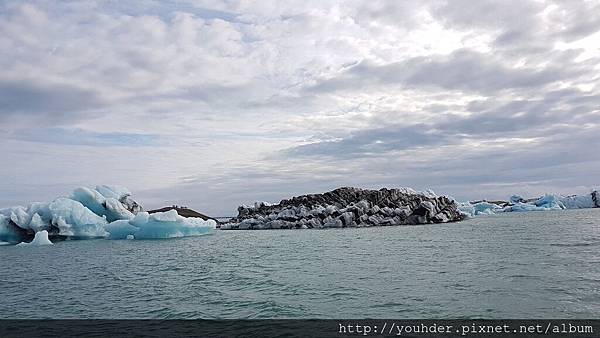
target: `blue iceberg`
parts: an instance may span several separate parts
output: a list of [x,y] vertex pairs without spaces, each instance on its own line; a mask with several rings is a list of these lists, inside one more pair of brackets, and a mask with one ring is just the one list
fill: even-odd
[[167,238],[202,235],[212,232],[216,227],[216,222],[212,220],[204,220],[197,218],[186,218],[178,215],[175,210],[150,215],[136,202],[131,197],[131,193],[124,187],[100,185],[93,189],[83,187],[75,189],[70,197],[60,197],[49,203],[33,203],[26,207],[22,206],[0,209],[0,243],[19,243],[32,238],[34,243],[39,236],[56,236],[80,239],[93,238],[105,238],[118,239],[133,238],[138,239],[155,238]]
[[129,220],[118,220],[107,225],[106,229],[109,233],[109,238],[114,239],[155,239],[172,238],[203,235],[211,233],[216,227],[216,223],[213,219],[205,221],[197,218],[185,218],[179,215],[176,210],[168,210],[170,211],[151,214],[144,212],[140,212],[133,218]]

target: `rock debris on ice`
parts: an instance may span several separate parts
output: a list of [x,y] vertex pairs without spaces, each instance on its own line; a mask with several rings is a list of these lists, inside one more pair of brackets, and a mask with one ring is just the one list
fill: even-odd
[[222,230],[267,229],[293,229],[359,227],[439,223],[458,221],[463,218],[454,201],[446,196],[437,196],[432,191],[418,192],[409,188],[372,190],[346,187],[321,194],[304,195],[285,200],[275,204],[260,202],[256,203],[252,206],[241,205],[238,209],[238,216],[221,226]]

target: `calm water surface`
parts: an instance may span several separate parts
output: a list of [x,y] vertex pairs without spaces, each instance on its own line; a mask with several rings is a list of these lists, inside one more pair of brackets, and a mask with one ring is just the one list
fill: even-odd
[[418,318],[466,317],[505,318],[509,317],[596,318],[600,312],[600,209],[587,209],[550,212],[514,213],[480,217],[454,224],[350,229],[258,231],[217,231],[214,235],[182,239],[134,241],[96,240],[60,242],[50,247],[0,247],[0,317],[7,318],[359,318],[369,317]]

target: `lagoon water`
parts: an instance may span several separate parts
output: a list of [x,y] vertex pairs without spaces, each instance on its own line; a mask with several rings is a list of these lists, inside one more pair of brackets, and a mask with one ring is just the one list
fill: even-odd
[[479,217],[458,223],[434,225],[318,230],[242,231],[220,231],[208,236],[166,240],[87,240],[58,242],[54,246],[34,247],[0,247],[0,318],[360,318],[369,317],[402,318],[596,318],[600,312],[600,208],[544,212],[512,213]]

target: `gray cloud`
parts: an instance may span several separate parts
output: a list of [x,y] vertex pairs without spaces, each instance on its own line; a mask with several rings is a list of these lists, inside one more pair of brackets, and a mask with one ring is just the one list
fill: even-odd
[[365,87],[377,85],[381,86],[399,84],[410,88],[415,87],[437,87],[452,90],[462,90],[486,93],[499,90],[537,87],[561,80],[574,75],[565,70],[552,66],[541,70],[523,67],[513,68],[504,65],[488,55],[466,50],[459,50],[447,56],[427,57],[417,57],[401,62],[384,65],[376,65],[366,62],[361,63],[344,72],[338,77],[324,81],[310,88],[311,92],[318,92],[353,89],[358,90]]
[[[291,148],[283,151],[282,155],[290,157],[324,157],[338,159],[347,159],[359,157],[385,156],[390,153],[419,148],[459,145],[467,142],[492,140],[496,138],[534,138],[554,141],[559,133],[565,130],[573,131],[578,123],[595,123],[595,118],[600,117],[600,95],[587,95],[575,88],[545,92],[543,96],[526,99],[511,100],[497,99],[475,100],[468,103],[465,108],[471,114],[466,116],[457,116],[443,115],[431,122],[410,124],[394,124],[353,132],[341,139],[330,141],[320,141]],[[456,109],[433,106],[436,112]],[[573,146],[576,139],[571,139],[569,143]]]
[[6,81],[0,81],[0,120],[5,122],[10,118],[17,118],[21,117],[30,118],[35,118],[46,123],[56,123],[65,122],[72,123],[82,119],[89,118],[89,116],[85,116],[85,112],[102,107],[105,103],[98,95],[91,91],[71,86],[59,84],[54,85],[37,83],[30,81]]
[[137,147],[144,146],[159,146],[159,135],[149,134],[110,132],[104,133],[82,130],[83,129],[49,128],[42,128],[38,129],[31,129],[17,130],[7,133],[4,138],[29,142],[49,144],[84,146],[97,146],[101,147],[112,146]]
[[286,156],[305,156],[326,157],[344,159],[369,156],[380,156],[390,151],[398,151],[426,146],[431,146],[445,144],[449,143],[452,135],[448,133],[444,134],[428,125],[419,124],[404,126],[388,126],[384,128],[365,130],[353,133],[349,136],[341,140],[317,142],[288,149],[282,153]]

